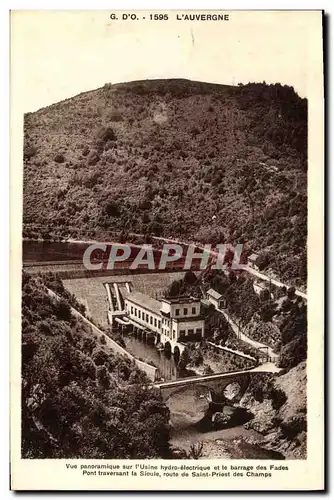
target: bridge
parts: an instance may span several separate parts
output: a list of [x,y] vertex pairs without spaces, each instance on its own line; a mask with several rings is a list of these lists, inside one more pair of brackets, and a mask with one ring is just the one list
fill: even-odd
[[165,402],[174,395],[190,387],[197,387],[208,392],[212,390],[219,393],[223,393],[227,386],[233,383],[237,383],[240,387],[239,392],[236,396],[236,400],[240,400],[249,385],[251,375],[255,373],[277,373],[282,370],[270,362],[245,370],[240,370],[228,372],[224,372],[208,375],[189,377],[165,382],[155,383],[154,386],[160,389]]

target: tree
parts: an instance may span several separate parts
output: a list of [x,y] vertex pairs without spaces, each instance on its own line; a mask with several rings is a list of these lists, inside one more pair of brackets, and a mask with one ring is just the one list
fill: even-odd
[[270,256],[268,252],[261,252],[258,257],[256,261],[256,265],[258,266],[259,270],[263,270],[263,269],[267,268],[270,263]]
[[104,207],[104,214],[105,212],[108,216],[115,217],[119,217],[120,213],[119,207],[117,203],[115,201],[111,200],[110,200],[108,201],[107,201]]
[[55,301],[55,313],[59,319],[66,321],[69,321],[71,318],[71,308],[67,301],[61,298],[61,299]]
[[[131,361],[118,355],[106,346],[102,347],[89,328],[76,317],[66,317],[59,313],[59,302],[50,298],[43,282],[43,278],[23,275],[22,312],[22,458],[74,458],[97,459],[166,458],[169,453],[169,410],[163,402],[159,392],[149,387],[147,378]],[[62,301],[67,302],[63,296]]]
[[108,389],[110,386],[110,382],[109,375],[107,369],[103,364],[102,366],[98,366],[97,369],[96,374],[97,372],[97,381],[99,385],[105,389]]

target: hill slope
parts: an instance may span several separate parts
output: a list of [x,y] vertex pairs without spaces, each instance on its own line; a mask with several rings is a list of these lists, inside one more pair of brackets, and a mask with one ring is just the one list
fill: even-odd
[[266,264],[277,270],[282,278],[292,281],[296,278],[306,279],[307,147],[307,101],[298,97],[292,87],[251,83],[234,87],[181,80],[154,80],[113,85],[107,84],[102,88],[82,94],[25,116],[24,177],[24,236],[29,237],[57,235],[63,237],[105,239],[118,230],[143,234],[148,233],[187,240],[195,238],[207,242],[246,242],[251,250],[270,252]]
[[[84,323],[72,316],[70,305],[75,299],[64,290],[61,281],[51,276],[41,278],[23,274],[22,301],[22,458],[83,458],[87,459],[136,458],[154,458],[164,456],[169,452],[169,410],[163,403],[159,392],[151,389],[144,373],[140,371],[126,358],[120,356],[108,348],[102,337],[97,338]],[[45,284],[66,298],[58,302],[48,296]]]

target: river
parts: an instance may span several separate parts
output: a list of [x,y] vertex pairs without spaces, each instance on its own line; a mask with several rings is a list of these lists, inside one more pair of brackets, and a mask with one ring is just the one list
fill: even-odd
[[163,351],[159,351],[155,346],[142,341],[133,335],[125,335],[124,333],[123,337],[127,351],[137,358],[142,360],[157,367],[162,377],[165,381],[178,379],[196,375],[196,372],[189,370],[181,370],[175,362],[173,356],[167,357]]
[[[171,413],[170,419],[171,429],[171,436],[170,443],[173,447],[189,450],[191,445],[201,442],[203,443],[203,458],[264,459],[276,460],[285,458],[279,453],[263,448],[256,443],[262,440],[263,436],[255,431],[247,429],[240,425],[226,429],[214,430],[207,415],[210,407],[208,402],[202,393],[203,389],[189,388],[172,397],[167,403]],[[127,350],[136,357],[153,364],[158,367],[164,380],[172,380],[197,374],[193,370],[180,370],[174,361],[173,356],[169,358],[155,347],[144,342],[132,335],[123,335]]]

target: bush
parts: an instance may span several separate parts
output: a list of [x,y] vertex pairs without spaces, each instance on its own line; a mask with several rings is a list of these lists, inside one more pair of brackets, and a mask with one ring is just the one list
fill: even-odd
[[277,410],[287,401],[287,397],[284,391],[281,390],[274,387],[272,387],[269,391],[269,396],[272,401],[272,405],[275,410]]
[[283,437],[284,437],[290,440],[294,439],[298,434],[304,431],[306,431],[307,428],[306,417],[304,414],[300,414],[295,416],[287,422],[281,422],[280,427]]
[[96,135],[96,137],[98,141],[102,141],[104,143],[110,140],[111,141],[116,141],[117,139],[116,135],[112,128],[110,127],[101,127],[98,131]]
[[86,144],[83,148],[82,153],[83,156],[87,156],[89,154],[90,150],[88,146]]
[[111,121],[118,122],[123,120],[123,118],[119,110],[112,110],[109,115],[109,118]]
[[104,213],[108,215],[108,216],[117,217],[121,214],[120,213],[119,208],[117,203],[111,200],[107,202],[104,207]]
[[37,152],[37,148],[36,147],[31,145],[25,144],[24,147],[24,160],[28,160],[35,156]]
[[203,442],[199,442],[191,445],[188,453],[188,457],[186,458],[192,459],[196,459],[196,460],[202,457],[203,455]]
[[64,154],[60,153],[59,153],[55,155],[54,160],[57,163],[63,163],[65,161],[65,157]]
[[87,159],[87,164],[91,166],[96,165],[100,159],[100,157],[97,151],[95,150],[93,150],[88,154]]

